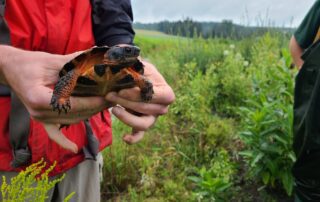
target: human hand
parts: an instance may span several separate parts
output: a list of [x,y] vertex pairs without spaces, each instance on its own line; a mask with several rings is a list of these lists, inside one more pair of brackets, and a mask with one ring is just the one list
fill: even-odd
[[67,114],[54,112],[49,104],[51,100],[53,90],[51,87],[57,82],[59,77],[58,75],[63,65],[79,54],[80,52],[68,55],[59,55],[42,52],[26,51],[8,46],[0,46],[0,82],[9,85],[26,107],[32,118],[45,123],[44,125],[49,135],[49,137],[55,141],[63,147],[77,153],[76,145],[68,140],[64,135],[62,135],[57,124],[69,124],[76,123],[93,115],[104,109],[107,105],[103,97],[71,97],[70,101],[71,101],[72,110]]
[[104,99],[100,97],[71,97],[72,110],[67,114],[59,114],[53,111],[51,106],[49,104],[51,100],[53,90],[51,87],[58,81],[59,75],[58,77],[59,72],[65,63],[81,53],[79,52],[67,55],[59,55],[42,52],[29,51],[25,51],[7,46],[0,46],[0,54],[4,56],[0,62],[1,66],[2,79],[3,83],[8,84],[18,96],[26,107],[32,118],[44,122],[68,124],[76,123],[93,115],[100,111],[106,107],[106,103]]
[[147,103],[141,101],[140,93],[140,89],[136,87],[129,89],[123,89],[117,93],[113,92],[107,94],[106,99],[109,102],[120,105],[113,107],[112,112],[116,117],[124,123],[132,128],[132,132],[129,134],[125,134],[123,138],[124,141],[129,144],[133,144],[139,142],[143,138],[145,131],[149,129],[156,121],[159,115],[163,115],[167,113],[169,105],[175,100],[175,96],[173,91],[162,76],[158,71],[152,64],[145,62],[142,63],[145,65],[144,70],[144,76],[148,78],[153,84],[153,88],[154,92],[153,97],[151,101]]

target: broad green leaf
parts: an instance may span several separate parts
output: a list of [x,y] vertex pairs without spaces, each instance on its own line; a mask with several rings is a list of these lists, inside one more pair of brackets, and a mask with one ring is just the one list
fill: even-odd
[[262,153],[258,153],[258,154],[253,160],[250,165],[252,167],[254,167],[257,162],[264,157],[264,154]]

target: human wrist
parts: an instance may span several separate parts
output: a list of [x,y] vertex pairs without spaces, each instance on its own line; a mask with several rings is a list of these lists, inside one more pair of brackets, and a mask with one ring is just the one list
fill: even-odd
[[11,54],[8,52],[11,52],[11,47],[6,45],[0,45],[0,84],[8,85],[5,75],[5,69],[8,68],[8,56]]
[[28,51],[27,51],[10,46],[6,45],[0,45],[0,84],[8,85],[12,84],[11,82],[15,80],[16,74],[13,74],[13,72],[18,72],[20,67],[31,61],[31,59],[28,59]]

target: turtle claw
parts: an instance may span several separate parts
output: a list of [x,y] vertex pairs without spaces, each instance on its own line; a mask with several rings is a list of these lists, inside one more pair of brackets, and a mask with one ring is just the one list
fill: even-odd
[[141,97],[142,101],[147,102],[151,101],[152,98],[154,93],[153,89],[153,85],[149,80],[145,80],[144,86],[141,90]]
[[66,101],[65,99],[65,103],[62,105],[62,109],[66,112],[64,113],[68,113],[71,109],[71,106],[70,101],[68,98]]
[[66,114],[67,113],[71,110],[71,106],[70,101],[69,99],[57,99],[54,95],[51,100],[50,104],[52,107],[53,111],[56,111],[57,110],[60,115],[63,110]]

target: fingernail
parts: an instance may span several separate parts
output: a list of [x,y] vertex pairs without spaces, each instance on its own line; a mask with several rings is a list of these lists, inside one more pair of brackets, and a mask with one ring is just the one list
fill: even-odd
[[123,137],[123,141],[130,145],[132,144],[132,140],[130,136],[131,135],[126,135]]
[[122,108],[120,107],[115,106],[114,108],[113,106],[112,113],[115,115],[119,115],[121,112]]

